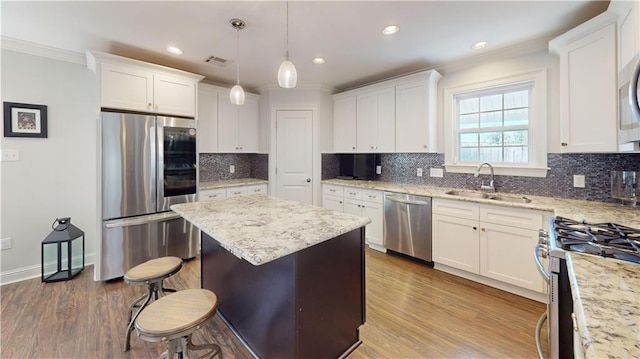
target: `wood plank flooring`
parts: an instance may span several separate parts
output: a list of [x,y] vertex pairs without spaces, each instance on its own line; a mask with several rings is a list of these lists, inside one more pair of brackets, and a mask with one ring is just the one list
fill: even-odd
[[[536,321],[545,308],[543,304],[459,278],[407,260],[366,249],[367,306],[367,322],[361,329],[363,344],[350,355],[349,359],[376,358],[536,358],[534,332]],[[156,358],[165,349],[162,343],[145,343],[133,333],[130,352],[122,352],[126,314],[129,303],[144,292],[144,287],[127,285],[121,280],[102,282],[93,282],[93,267],[87,267],[79,276],[70,281],[42,284],[38,278],[0,287],[0,358]],[[252,357],[220,319],[216,317],[194,335],[194,342],[214,341],[222,347],[224,359]],[[166,281],[168,287],[179,289],[198,288],[200,281],[200,260],[194,259],[186,262],[180,272]]]

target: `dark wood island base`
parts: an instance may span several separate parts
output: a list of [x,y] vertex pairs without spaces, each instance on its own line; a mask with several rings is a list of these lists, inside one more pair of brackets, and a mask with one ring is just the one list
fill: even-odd
[[365,321],[365,299],[364,226],[346,233],[267,263],[257,266],[235,256],[221,246],[216,239],[202,232],[201,286],[215,292],[218,298],[218,311],[254,354],[260,358],[337,358],[347,355],[359,345],[359,328]]

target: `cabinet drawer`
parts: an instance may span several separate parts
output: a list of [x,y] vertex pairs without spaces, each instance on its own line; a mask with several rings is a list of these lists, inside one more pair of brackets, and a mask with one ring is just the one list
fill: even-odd
[[545,228],[543,212],[531,210],[507,207],[484,205],[480,205],[480,221],[485,222],[509,226],[533,230],[537,230],[541,228]]
[[461,201],[453,200],[448,200],[444,199],[434,198],[432,201],[432,213],[450,216],[467,219],[476,220],[476,222],[479,218],[479,204]]
[[344,198],[354,199],[358,200],[362,199],[362,194],[363,190],[351,187],[345,187],[344,190]]
[[383,192],[379,191],[371,190],[361,190],[361,197],[362,201],[364,201],[376,203],[382,203],[383,201]]
[[227,188],[226,191],[227,198],[229,198],[246,195],[247,194],[247,190],[246,187],[234,187],[232,188]]
[[335,196],[343,196],[343,187],[334,185],[323,184],[323,194]]
[[259,185],[254,185],[246,186],[245,188],[248,195],[255,194],[267,194],[267,185],[265,184],[261,184]]
[[199,200],[202,201],[207,201],[221,199],[225,199],[226,197],[226,190],[224,189],[210,189],[208,190],[201,190],[198,195]]

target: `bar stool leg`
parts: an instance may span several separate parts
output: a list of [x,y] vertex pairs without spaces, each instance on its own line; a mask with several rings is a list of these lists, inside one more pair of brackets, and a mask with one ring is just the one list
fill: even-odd
[[134,315],[130,319],[127,326],[125,337],[125,342],[123,351],[127,352],[130,348],[130,339],[131,333],[134,327],[135,321],[141,312],[149,303],[153,295],[157,296],[157,288],[154,283],[148,285],[148,290],[146,294],[135,301],[130,307],[129,316],[131,316],[132,309],[136,303],[143,299],[144,301],[138,308]]
[[186,348],[189,352],[193,351],[208,350],[210,351],[205,353],[200,356],[193,356],[189,355],[189,359],[202,359],[206,358],[211,359],[218,356],[218,359],[222,359],[222,352],[220,346],[216,344],[203,344],[197,345],[192,342],[192,334],[189,334],[186,341]]

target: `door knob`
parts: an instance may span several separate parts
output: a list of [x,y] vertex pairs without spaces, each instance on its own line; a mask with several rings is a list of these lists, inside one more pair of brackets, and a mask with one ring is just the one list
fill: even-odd
[[311,178],[307,178],[306,181],[307,183],[311,182]]

